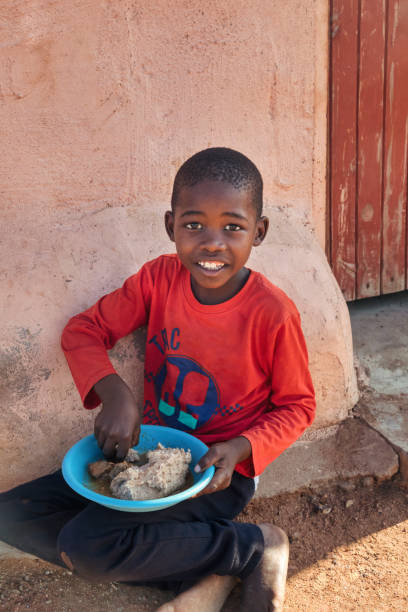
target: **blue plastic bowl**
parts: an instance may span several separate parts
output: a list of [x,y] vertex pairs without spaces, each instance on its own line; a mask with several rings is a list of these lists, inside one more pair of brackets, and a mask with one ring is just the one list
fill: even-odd
[[196,473],[192,470],[199,460],[207,451],[208,447],[198,439],[185,432],[167,427],[152,425],[142,425],[139,442],[134,448],[141,453],[156,448],[159,441],[164,447],[181,448],[191,451],[192,459],[190,470],[194,479],[194,484],[181,492],[164,498],[148,500],[134,501],[124,500],[106,496],[96,492],[90,488],[91,477],[88,473],[87,464],[104,458],[102,453],[93,434],[86,437],[77,442],[66,454],[62,463],[62,471],[64,478],[69,486],[83,497],[112,509],[129,512],[141,512],[154,511],[169,507],[193,496],[203,489],[212,479],[214,472],[213,466],[200,473]]

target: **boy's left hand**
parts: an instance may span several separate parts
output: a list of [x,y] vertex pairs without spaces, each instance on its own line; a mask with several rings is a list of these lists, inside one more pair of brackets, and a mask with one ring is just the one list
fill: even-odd
[[213,465],[215,466],[215,473],[209,485],[196,495],[196,497],[206,494],[217,492],[227,488],[230,484],[236,464],[248,458],[252,453],[251,445],[248,439],[242,436],[239,436],[228,441],[214,444],[200,460],[194,469],[196,472],[200,472]]

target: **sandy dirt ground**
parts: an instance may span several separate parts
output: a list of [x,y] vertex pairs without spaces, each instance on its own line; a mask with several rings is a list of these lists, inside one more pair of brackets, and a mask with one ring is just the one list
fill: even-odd
[[[317,493],[303,493],[253,501],[239,518],[247,522],[273,522],[287,531],[291,542],[291,552],[285,612],[332,612],[348,611],[381,612],[406,612],[408,608],[408,491],[401,488],[397,477],[394,481],[377,485],[370,479],[354,484],[345,483],[327,488]],[[162,603],[172,598],[170,592],[115,583],[105,584],[89,584],[68,571],[37,559],[0,559],[0,609],[9,612],[28,610],[35,612],[107,612],[113,610],[120,612],[152,612]],[[240,588],[236,587],[222,611],[234,612],[239,609]]]

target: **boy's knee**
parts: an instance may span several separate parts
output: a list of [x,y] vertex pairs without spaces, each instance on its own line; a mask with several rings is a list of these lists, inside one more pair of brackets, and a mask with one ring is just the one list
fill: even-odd
[[70,522],[61,531],[58,537],[57,548],[59,556],[68,569],[87,580],[95,582],[109,582],[113,579],[109,574],[104,557],[97,552],[92,546],[89,540],[85,537],[83,533],[79,533],[75,528],[74,520]]

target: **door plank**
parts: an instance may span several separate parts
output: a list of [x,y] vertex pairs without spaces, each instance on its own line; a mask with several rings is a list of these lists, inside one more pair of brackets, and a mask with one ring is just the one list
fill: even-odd
[[388,9],[386,85],[385,116],[384,182],[382,276],[382,293],[396,292],[406,288],[406,206],[407,184],[407,148],[408,126],[408,0],[389,0]]
[[356,261],[355,227],[356,205],[356,126],[357,104],[358,41],[358,0],[332,0],[331,49],[331,107],[330,111],[331,135],[330,167],[331,183],[330,187],[331,211],[331,261],[334,274],[347,300],[355,299]]
[[359,97],[358,104],[358,142],[357,217],[356,237],[357,245],[357,279],[356,298],[362,298],[379,295],[381,288],[381,235],[382,213],[383,121],[384,67],[386,0],[361,0],[360,31]]

